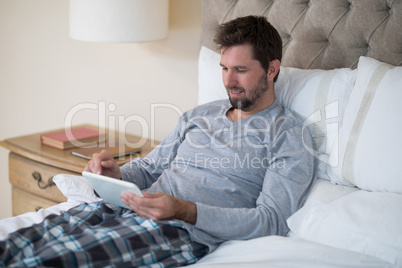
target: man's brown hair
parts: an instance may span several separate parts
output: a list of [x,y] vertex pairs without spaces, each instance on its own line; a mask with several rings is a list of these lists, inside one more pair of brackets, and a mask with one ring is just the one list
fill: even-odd
[[[254,59],[260,62],[261,67],[267,72],[271,61],[276,59],[281,61],[282,55],[282,40],[277,30],[269,23],[265,17],[261,16],[247,16],[245,17],[241,17],[227,22],[220,25],[215,36],[214,40],[219,49],[226,48],[238,45],[251,44]],[[276,81],[279,74],[279,71],[273,80]]]

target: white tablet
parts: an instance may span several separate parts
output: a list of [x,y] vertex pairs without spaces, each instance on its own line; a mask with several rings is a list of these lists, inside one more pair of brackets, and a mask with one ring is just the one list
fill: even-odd
[[88,172],[84,171],[83,170],[82,174],[89,182],[96,192],[104,201],[123,207],[132,209],[125,204],[124,204],[120,196],[121,193],[126,192],[131,192],[141,197],[143,197],[142,193],[138,186],[133,183],[116,179],[109,177]]

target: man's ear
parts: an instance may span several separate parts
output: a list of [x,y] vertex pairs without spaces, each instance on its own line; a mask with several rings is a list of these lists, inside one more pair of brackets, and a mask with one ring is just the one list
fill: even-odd
[[268,71],[268,81],[273,81],[278,72],[279,72],[280,68],[280,64],[281,64],[279,60],[277,59],[270,61],[270,63]]

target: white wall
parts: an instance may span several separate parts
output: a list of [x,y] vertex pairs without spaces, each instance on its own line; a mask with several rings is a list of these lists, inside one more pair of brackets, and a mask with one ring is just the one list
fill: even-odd
[[[201,0],[169,0],[169,37],[165,40],[152,43],[130,44],[109,44],[82,42],[70,39],[68,35],[68,19],[69,5],[68,0],[0,0],[0,141],[8,138],[60,128],[64,126],[65,119],[73,107],[83,103],[114,104],[117,109],[104,113],[89,109],[76,113],[73,118],[73,124],[90,123],[113,128],[123,127],[109,125],[109,117],[117,118],[122,116],[127,122],[126,131],[133,134],[142,134],[141,125],[128,117],[133,115],[141,117],[148,126],[154,119],[156,127],[150,130],[159,141],[175,126],[179,115],[177,111],[185,111],[195,106],[197,101],[197,62],[201,29]],[[8,181],[8,151],[0,147],[0,218],[11,217],[11,188]],[[151,119],[151,104],[167,104],[175,106],[155,109],[155,118]]]

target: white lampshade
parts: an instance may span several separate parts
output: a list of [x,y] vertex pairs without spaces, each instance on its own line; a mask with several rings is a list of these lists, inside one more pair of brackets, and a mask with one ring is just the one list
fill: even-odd
[[168,29],[168,0],[70,0],[70,37],[76,39],[84,41],[103,42],[143,42],[163,39],[167,37]]

